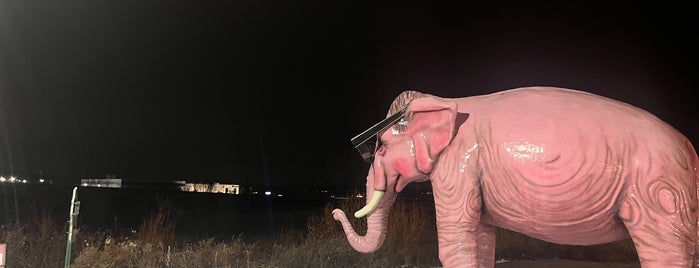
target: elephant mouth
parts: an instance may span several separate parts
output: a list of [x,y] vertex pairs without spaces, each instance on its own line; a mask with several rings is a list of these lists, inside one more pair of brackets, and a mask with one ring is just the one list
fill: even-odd
[[[399,183],[397,184],[384,186],[384,189],[374,188],[371,198],[363,208],[354,213],[355,218],[360,218],[365,216],[373,212],[378,206],[387,189],[391,188],[396,193],[400,192],[404,186],[401,187]],[[401,181],[401,176],[399,175],[396,180],[396,182]]]
[[361,209],[354,213],[355,218],[361,218],[373,212],[378,206],[382,198],[385,193],[385,190],[382,190],[374,189],[371,200]]

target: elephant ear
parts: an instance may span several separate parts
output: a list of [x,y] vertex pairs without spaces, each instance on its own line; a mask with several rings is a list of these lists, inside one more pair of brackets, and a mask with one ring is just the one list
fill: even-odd
[[424,173],[430,173],[433,167],[434,162],[445,148],[450,144],[454,137],[456,124],[457,110],[457,103],[433,97],[425,97],[412,100],[408,106],[406,113],[408,124],[406,133],[412,137],[414,144],[414,156],[416,160],[417,168]]

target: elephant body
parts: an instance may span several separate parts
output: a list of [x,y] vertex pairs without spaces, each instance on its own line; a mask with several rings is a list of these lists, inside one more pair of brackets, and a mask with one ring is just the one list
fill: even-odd
[[370,252],[379,248],[385,236],[388,213],[397,193],[410,182],[430,180],[435,201],[440,260],[445,267],[492,267],[494,263],[495,231],[498,226],[549,242],[572,245],[588,245],[605,243],[632,237],[643,267],[696,267],[697,233],[697,192],[699,160],[691,142],[682,134],[650,113],[625,103],[577,90],[548,87],[529,87],[508,90],[486,95],[461,98],[443,98],[409,90],[397,97],[389,111],[389,116],[407,105],[404,120],[379,135],[380,140],[367,180],[367,200],[376,193],[383,195],[368,215],[367,236],[357,236],[341,210],[333,211],[334,217],[342,223],[351,244],[359,251]]

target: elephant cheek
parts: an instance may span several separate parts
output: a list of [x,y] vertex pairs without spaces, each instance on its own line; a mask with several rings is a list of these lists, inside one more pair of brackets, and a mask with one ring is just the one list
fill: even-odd
[[395,178],[396,178],[395,185],[395,192],[399,192],[403,190],[409,183],[415,181],[410,179],[420,176],[419,171],[418,173],[416,169],[415,162],[411,159],[401,159],[394,162],[394,166],[398,174]]

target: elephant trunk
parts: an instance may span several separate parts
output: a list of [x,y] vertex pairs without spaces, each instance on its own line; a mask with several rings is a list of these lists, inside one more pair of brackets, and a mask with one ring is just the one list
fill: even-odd
[[[342,210],[336,209],[332,211],[333,217],[342,224],[343,229],[350,244],[356,251],[364,253],[370,253],[379,249],[383,243],[385,239],[387,231],[389,211],[396,198],[397,194],[391,190],[384,192],[374,190],[374,181],[371,177],[374,173],[370,172],[370,178],[367,179],[367,187],[366,192],[367,202],[367,206],[354,214],[358,218],[365,215],[361,214],[369,213],[367,217],[367,231],[364,236],[358,235]],[[371,209],[366,208],[371,207]]]
[[332,212],[334,219],[340,221],[344,231],[350,244],[356,251],[364,253],[370,253],[379,249],[383,243],[385,239],[388,227],[388,217],[391,206],[395,200],[395,194],[391,193],[392,194],[387,194],[382,198],[378,208],[367,216],[367,229],[365,237],[357,234],[343,211],[339,209],[336,209]]

